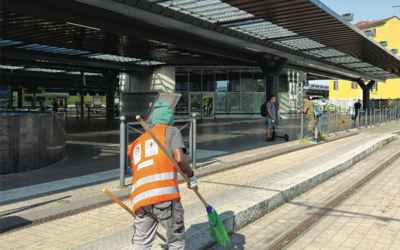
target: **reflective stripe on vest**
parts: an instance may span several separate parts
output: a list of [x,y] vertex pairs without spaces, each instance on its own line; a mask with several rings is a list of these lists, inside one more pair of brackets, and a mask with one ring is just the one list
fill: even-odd
[[170,194],[179,193],[179,188],[175,186],[170,186],[172,187],[167,187],[155,189],[150,190],[142,193],[138,195],[133,199],[132,203],[134,204],[138,203],[142,200],[152,197],[155,197],[161,195]]
[[[133,205],[133,212],[135,213],[141,207],[181,198],[180,197],[177,176],[177,170],[174,165],[153,140],[149,134],[146,133],[141,136],[133,143],[128,148],[128,154],[131,160],[133,171],[132,188],[130,197]],[[161,125],[152,129],[152,131],[162,144],[164,148],[166,145],[165,136],[168,125]]]
[[177,179],[177,177],[178,177],[176,172],[168,172],[170,173],[157,174],[146,177],[143,178],[138,180],[132,187],[131,192],[132,193],[134,192],[136,188],[142,185],[153,182],[158,181],[172,179]]

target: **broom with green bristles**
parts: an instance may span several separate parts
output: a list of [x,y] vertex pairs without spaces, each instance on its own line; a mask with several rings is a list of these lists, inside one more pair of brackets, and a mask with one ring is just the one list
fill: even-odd
[[[212,239],[221,244],[225,246],[230,243],[226,230],[219,216],[213,207],[209,205],[197,190],[193,188],[193,192],[194,191],[205,206],[207,211],[210,228],[210,232]],[[164,153],[173,164],[188,184],[190,184],[190,181],[172,157],[166,150],[162,144],[144,122],[140,116],[136,116],[136,118],[141,125],[157,144],[158,146]]]

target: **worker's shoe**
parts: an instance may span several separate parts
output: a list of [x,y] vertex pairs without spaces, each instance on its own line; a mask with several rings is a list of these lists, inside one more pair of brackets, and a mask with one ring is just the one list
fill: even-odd
[[265,141],[269,142],[273,142],[274,140],[275,139],[269,138]]
[[318,140],[317,139],[313,139],[311,142],[311,143],[316,144],[318,143]]

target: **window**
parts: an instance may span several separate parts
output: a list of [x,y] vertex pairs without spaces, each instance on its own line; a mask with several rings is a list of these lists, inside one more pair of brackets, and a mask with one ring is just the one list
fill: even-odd
[[44,102],[45,101],[45,97],[36,97],[36,101],[40,101]]
[[202,72],[202,90],[205,91],[215,91],[215,87],[216,87],[214,76],[215,77],[214,71],[214,67],[203,67]]
[[188,68],[186,67],[176,67],[175,74],[175,91],[188,91]]
[[226,67],[216,67],[215,73],[216,75],[215,80],[216,78],[216,92],[227,92],[228,88],[228,80],[227,76],[228,68]]
[[377,36],[377,29],[375,28],[372,29],[373,34],[372,38],[376,38]]
[[[231,92],[240,92],[240,67],[230,67],[229,69],[228,76],[229,82],[228,91]],[[235,97],[237,96],[233,97],[236,101]]]
[[279,76],[278,81],[278,92],[289,92],[289,81],[288,76],[287,74],[283,74]]
[[242,67],[241,70],[241,92],[252,92],[253,90],[253,68],[251,67]]
[[374,91],[377,92],[377,83],[376,81],[372,87],[372,90],[376,90]]
[[338,91],[339,89],[339,82],[338,81],[334,81],[334,86],[333,86],[335,91]]
[[190,67],[189,70],[189,91],[196,91],[200,92],[201,90],[201,68],[199,67]]
[[25,96],[24,99],[25,102],[31,102],[32,101],[32,97],[30,96]]
[[358,85],[357,82],[351,82],[351,89],[353,90],[357,90],[358,89]]
[[253,92],[261,92],[265,93],[266,82],[265,77],[263,73],[260,69],[256,69],[255,67],[253,77]]

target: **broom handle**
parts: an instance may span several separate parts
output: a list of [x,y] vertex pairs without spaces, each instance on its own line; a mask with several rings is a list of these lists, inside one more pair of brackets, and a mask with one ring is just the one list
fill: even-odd
[[[132,210],[130,209],[116,197],[112,194],[106,189],[103,189],[103,192],[107,195],[118,204],[129,213],[134,217],[136,218],[136,217]],[[165,242],[166,242],[166,240],[162,235],[157,232],[156,233],[156,234],[159,238]]]
[[[188,184],[190,184],[190,181],[188,177],[184,173],[176,162],[166,150],[162,144],[154,134],[144,122],[140,116],[139,115],[135,117],[141,125],[157,144],[159,147],[173,164]],[[199,190],[193,189],[193,191],[194,191],[205,206],[206,207],[208,207],[208,204],[198,191]]]

